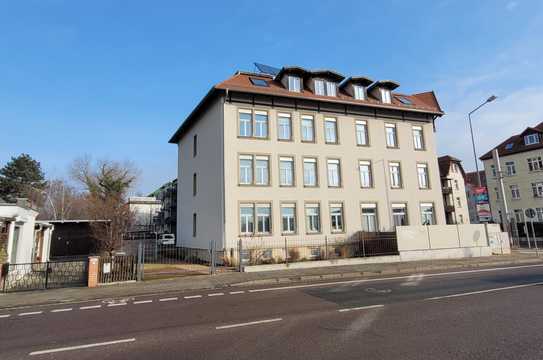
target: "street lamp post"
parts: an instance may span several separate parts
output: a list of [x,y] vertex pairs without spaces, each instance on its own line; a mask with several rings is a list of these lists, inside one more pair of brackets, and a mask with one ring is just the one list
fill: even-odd
[[468,114],[470,129],[472,145],[475,164],[477,177],[478,187],[481,187],[481,177],[479,172],[477,155],[476,153],[474,137],[472,124],[471,115],[488,103],[489,103],[497,99],[497,97],[493,95],[492,95],[483,103],[477,107]]

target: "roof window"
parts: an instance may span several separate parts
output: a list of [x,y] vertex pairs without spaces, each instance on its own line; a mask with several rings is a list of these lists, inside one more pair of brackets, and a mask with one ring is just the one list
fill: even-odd
[[266,80],[252,77],[250,77],[250,80],[253,85],[261,87],[269,87],[269,85],[267,81]]

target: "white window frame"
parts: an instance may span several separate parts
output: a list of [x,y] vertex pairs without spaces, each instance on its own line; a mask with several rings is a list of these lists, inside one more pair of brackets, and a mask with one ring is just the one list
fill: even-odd
[[539,156],[537,157],[528,158],[527,160],[528,164],[528,168],[530,172],[535,171],[539,171],[543,170],[543,160],[541,156]]
[[425,148],[424,138],[423,127],[421,126],[414,126],[412,127],[413,139],[414,149],[417,150],[424,150]]
[[[302,142],[315,142],[315,124],[314,117],[311,115],[303,115],[302,114],[300,123],[301,133],[301,138]],[[303,124],[311,124],[311,126],[307,126]],[[307,132],[307,129],[310,129],[310,132]],[[310,136],[310,138],[307,137],[308,133]]]
[[[296,203],[281,203],[280,208],[281,224],[282,234],[295,234],[297,231],[296,207]],[[292,214],[286,214],[282,211],[286,209],[292,209]],[[286,223],[284,222],[286,218]],[[285,229],[285,224],[287,226]]]
[[[305,187],[318,187],[319,182],[318,181],[318,169],[317,158],[305,157],[307,158],[303,158],[303,182]],[[312,164],[312,174],[309,175],[306,168],[306,164]],[[315,180],[313,181],[306,181],[308,180]]]
[[[377,204],[375,203],[363,203],[359,206],[361,207],[361,211],[362,231],[367,232],[375,232],[379,231],[379,224]],[[368,209],[372,209],[372,212],[363,212]],[[373,229],[370,228],[373,226]],[[371,223],[370,221],[371,218]]]
[[[306,225],[306,233],[310,234],[319,233],[321,232],[321,221],[320,204],[316,203],[308,203],[304,205],[304,210]],[[307,210],[316,209],[316,214],[309,214]],[[312,221],[316,219],[316,221]]]
[[530,145],[537,144],[540,142],[540,138],[539,134],[535,133],[531,134],[529,134],[524,136],[524,142],[526,146]]
[[543,198],[543,181],[537,181],[539,182],[532,183],[532,186],[533,196],[537,198]]
[[[277,114],[278,134],[278,139],[281,140],[285,141],[289,141],[293,139],[292,132],[292,119],[291,114],[287,113],[281,113],[281,112]],[[284,125],[286,120],[286,122],[287,126]],[[288,133],[288,136],[285,136],[286,133]],[[286,131],[284,130],[287,129]]]
[[336,188],[341,187],[342,183],[341,174],[341,167],[340,160],[338,159],[327,159],[327,169],[328,187],[332,187]]
[[[255,110],[253,117],[254,122],[253,127],[253,137],[265,139],[268,138],[269,130],[269,116],[267,111]],[[266,117],[263,119],[262,117]]]
[[[255,233],[258,234],[272,234],[272,211],[270,203],[256,203],[255,206],[255,219],[256,224]],[[259,213],[259,210],[267,210],[267,213]],[[266,223],[268,228],[266,230]],[[261,227],[262,224],[262,229]]]
[[[434,225],[436,224],[435,211],[435,207],[433,203],[420,203],[419,207],[420,211],[421,219],[421,224],[424,225]],[[431,209],[431,215],[430,222],[426,224],[426,220],[428,220],[428,212],[425,212],[425,209]]]
[[322,79],[314,79],[314,88],[315,94],[321,96],[325,96],[326,94],[326,90],[325,81]]
[[391,95],[391,91],[388,89],[381,88],[379,89],[380,91],[381,99],[382,103],[389,104],[393,103],[392,102]]
[[419,189],[428,189],[430,188],[429,184],[429,180],[428,165],[424,163],[418,163],[417,166],[417,174]]
[[[392,217],[394,226],[405,226],[409,225],[409,222],[407,208],[407,204],[405,203],[392,203],[391,205]],[[398,215],[402,216],[405,220],[405,224],[397,224],[396,220],[397,216]],[[400,209],[404,212],[399,213],[395,213],[397,212],[393,211],[399,209]]]
[[398,189],[402,188],[401,163],[397,162],[390,162],[388,163],[389,167],[389,173],[390,187],[393,189]]
[[338,144],[338,132],[337,119],[335,118],[329,117],[325,117],[324,120],[324,127],[325,143],[328,144]]
[[[281,156],[279,159],[279,176],[280,186],[289,187],[294,186],[294,178],[295,164],[294,157],[285,156]],[[290,163],[290,169],[282,165]]]
[[521,199],[520,189],[518,185],[510,185],[511,197],[514,201],[515,200]]
[[[367,160],[360,160],[359,163],[359,170],[360,184],[361,188],[372,188],[373,186],[373,182],[372,165],[371,161]],[[367,168],[367,172],[362,170]]]
[[359,146],[368,146],[369,144],[369,138],[367,121],[363,120],[357,120],[355,123],[355,130],[356,144]]
[[396,124],[390,123],[385,123],[385,130],[386,144],[387,148],[398,148],[398,143],[397,128]]
[[353,85],[353,90],[354,98],[358,100],[364,100],[366,99],[365,88],[364,86],[358,85]]
[[[240,203],[239,206],[239,230],[241,235],[246,235],[253,234],[255,229],[254,206],[254,204],[250,203]],[[251,209],[251,213],[249,214],[242,215],[242,209],[249,208]],[[245,223],[244,225],[243,219],[245,219]],[[250,226],[252,226],[252,230],[250,230]]]
[[[243,109],[239,109],[238,112],[238,136],[241,137],[245,137],[249,138],[253,136],[253,115],[252,110]],[[249,120],[245,119],[242,120],[242,113],[243,115],[247,115],[251,118]],[[243,127],[241,123],[246,124],[248,123],[248,129],[246,125],[244,125]],[[242,134],[242,129],[244,129],[244,131]]]
[[516,175],[516,165],[514,161],[507,161],[505,162],[506,172],[507,176],[511,176]]
[[[238,163],[239,171],[239,184],[244,185],[252,185],[254,180],[254,173],[253,168],[254,166],[253,161],[254,163],[253,156],[251,155],[239,155]],[[242,160],[245,160],[250,162],[250,167],[245,167],[247,166],[242,167]],[[246,176],[247,174],[248,178],[246,181]],[[246,172],[245,169],[249,169]]]
[[[344,211],[342,203],[332,203],[329,205],[330,217],[330,227],[332,233],[341,233],[345,231],[344,216]],[[336,211],[336,209],[339,209],[339,215]]]
[[334,97],[337,96],[337,84],[334,82],[330,81],[326,81],[325,83],[326,89],[326,96]]
[[297,76],[292,75],[288,75],[288,90],[294,92],[301,92],[301,78]]
[[[270,156],[256,155],[254,163],[254,177],[255,185],[262,186],[266,186],[270,184]],[[266,166],[265,168],[260,166],[259,167],[259,163],[265,162]],[[263,173],[262,169],[266,169]]]

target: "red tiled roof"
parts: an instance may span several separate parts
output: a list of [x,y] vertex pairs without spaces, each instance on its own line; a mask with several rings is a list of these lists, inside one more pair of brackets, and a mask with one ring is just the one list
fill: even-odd
[[[392,104],[384,104],[377,99],[369,98],[365,100],[358,100],[339,89],[336,97],[323,96],[315,94],[308,89],[304,89],[299,93],[290,91],[284,87],[281,83],[266,75],[239,72],[230,78],[216,85],[215,88],[222,89],[236,90],[253,93],[300,98],[343,103],[373,106],[405,110],[423,111],[438,115],[444,115],[433,92],[428,92],[410,95],[405,94],[393,93]],[[268,87],[262,87],[256,86],[251,83],[250,78],[261,79],[267,81],[269,85]],[[404,97],[411,101],[414,105],[409,105],[403,104],[397,97],[400,96]]]
[[[497,148],[499,156],[505,156],[513,154],[525,152],[538,149],[543,149],[543,122],[542,122],[534,127],[529,127],[520,133],[512,136],[507,139],[494,148],[490,150],[479,158],[482,160],[487,160],[492,158],[492,151]],[[528,145],[524,145],[524,135],[527,133],[540,133],[540,142],[536,144]],[[508,149],[505,147],[509,144],[512,144],[510,148]]]

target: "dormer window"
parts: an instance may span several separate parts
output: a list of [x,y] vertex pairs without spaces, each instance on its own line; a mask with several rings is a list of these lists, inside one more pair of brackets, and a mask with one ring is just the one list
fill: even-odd
[[534,133],[532,134],[531,134],[524,136],[524,141],[526,146],[527,145],[538,144],[540,140],[539,138],[539,134],[535,133]]
[[365,95],[365,89],[363,86],[357,85],[353,85],[354,98],[358,100],[365,100],[366,96]]
[[327,81],[320,79],[315,79],[314,82],[314,90],[316,95],[325,96],[336,96],[337,90],[336,92],[337,86],[335,82]]
[[387,104],[391,104],[391,94],[390,90],[382,88],[380,90],[381,100],[382,102]]
[[288,87],[289,91],[298,92],[302,91],[301,90],[301,81],[299,77],[290,75],[288,77]]

